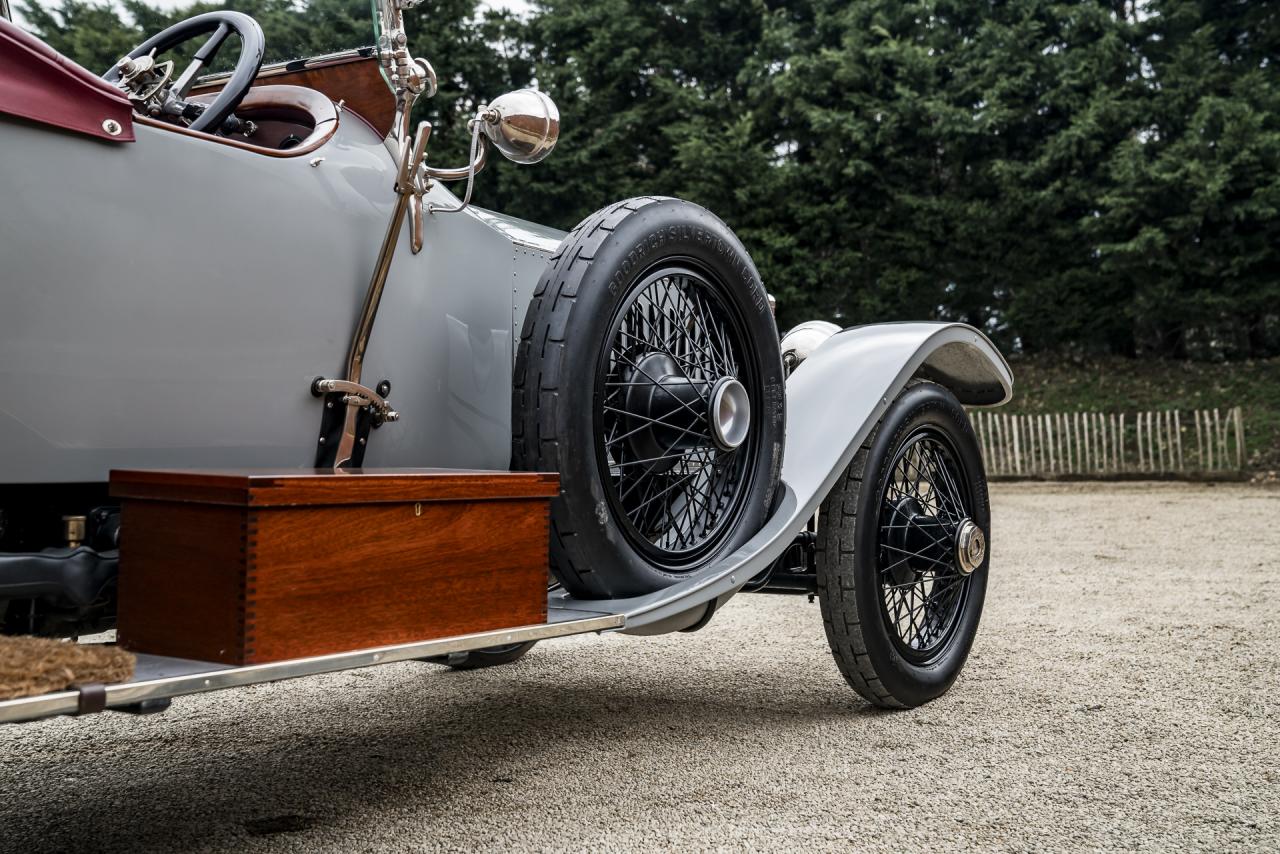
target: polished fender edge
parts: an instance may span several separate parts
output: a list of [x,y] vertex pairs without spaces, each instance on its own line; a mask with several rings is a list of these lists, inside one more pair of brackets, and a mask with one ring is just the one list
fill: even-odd
[[971,326],[955,323],[890,323],[850,328],[830,337],[787,380],[787,427],[779,504],[762,530],[742,547],[688,579],[649,595],[613,600],[579,600],[560,592],[557,606],[601,610],[627,615],[625,633],[649,634],[675,630],[696,621],[708,600],[731,596],[779,557],[806,523],[894,399],[913,378],[929,379],[950,388],[963,404],[992,407],[1007,402],[1012,393],[1013,377],[1006,361],[987,337]]

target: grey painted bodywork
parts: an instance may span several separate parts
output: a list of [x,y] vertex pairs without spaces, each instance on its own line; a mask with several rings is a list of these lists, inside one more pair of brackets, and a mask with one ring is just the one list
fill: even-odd
[[[276,158],[139,124],[134,145],[108,144],[0,117],[0,270],[0,484],[104,481],[110,468],[311,466],[322,406],[308,391],[314,376],[339,376],[393,199],[394,163],[384,143],[363,122],[341,119],[335,137],[307,156]],[[532,290],[563,233],[487,211],[470,209],[427,217],[424,252],[410,253],[407,227],[398,248],[365,362],[364,382],[392,381],[391,400],[403,417],[373,434],[365,461],[368,466],[435,466],[504,469],[509,465],[511,376],[515,347]],[[957,324],[908,323],[852,328],[829,338],[787,382],[787,434],[780,503],[764,528],[743,547],[670,589],[631,599],[583,602],[553,593],[553,606],[623,614],[629,631],[654,633],[687,627],[776,559],[807,521],[893,398],[915,375],[943,382],[969,405],[996,405],[1007,399],[1013,382],[1005,360],[979,331]],[[434,187],[427,201],[443,208],[458,205],[447,189]]]
[[[134,145],[106,143],[0,117],[0,384],[0,483],[103,481],[112,467],[310,466],[320,425],[319,403],[308,391],[314,376],[339,376],[393,199],[394,168],[386,145],[362,122],[342,116],[336,135],[318,150],[299,157],[273,157],[140,124]],[[403,419],[377,431],[365,461],[370,466],[508,467],[510,450],[510,372],[523,309],[560,232],[482,210],[428,216],[425,250],[414,256],[402,236],[365,363],[365,381],[392,380],[392,400]],[[458,206],[449,191],[437,185],[427,199],[442,208]]]

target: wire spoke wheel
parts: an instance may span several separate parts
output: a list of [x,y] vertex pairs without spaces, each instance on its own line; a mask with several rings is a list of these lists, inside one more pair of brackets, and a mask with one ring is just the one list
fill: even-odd
[[916,381],[899,393],[824,500],[820,509],[815,553],[816,585],[828,640],[839,670],[853,689],[868,701],[886,708],[914,708],[947,692],[963,668],[979,625],[989,571],[990,508],[980,450],[964,409],[953,393],[934,382]]
[[575,598],[617,598],[643,595],[674,585],[742,546],[761,528],[775,504],[785,438],[785,380],[777,331],[767,294],[747,251],[724,223],[704,208],[672,198],[644,197],[617,202],[584,219],[557,247],[531,297],[517,352],[512,385],[512,467],[517,470],[559,473],[561,491],[551,504],[548,555],[552,571]]
[[602,361],[596,393],[597,454],[611,508],[628,538],[648,558],[671,572],[693,563],[716,546],[740,514],[749,486],[748,468],[757,443],[751,425],[751,402],[760,400],[759,381],[743,356],[746,337],[742,324],[720,286],[704,274],[682,265],[664,267],[643,278],[619,308]]
[[957,554],[957,543],[971,512],[971,498],[959,484],[967,482],[945,435],[926,427],[904,441],[895,458],[880,502],[878,573],[884,617],[896,635],[895,644],[902,655],[915,662],[926,662],[948,641],[956,625],[970,579]]

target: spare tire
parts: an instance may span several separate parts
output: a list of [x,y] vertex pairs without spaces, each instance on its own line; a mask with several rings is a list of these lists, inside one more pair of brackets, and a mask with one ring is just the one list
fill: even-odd
[[779,481],[784,435],[784,377],[777,331],[760,276],[742,244],[722,221],[700,206],[670,198],[638,198],[616,203],[588,217],[563,239],[536,288],[522,329],[513,382],[513,469],[559,472],[562,494],[552,502],[550,554],[554,575],[578,597],[613,598],[649,593],[688,577],[746,542],[767,519]]

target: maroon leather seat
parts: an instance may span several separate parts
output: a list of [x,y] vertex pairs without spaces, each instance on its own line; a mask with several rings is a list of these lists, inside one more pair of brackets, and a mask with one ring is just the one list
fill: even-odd
[[117,142],[130,142],[134,140],[131,103],[122,92],[7,20],[0,18],[0,112],[48,125]]

